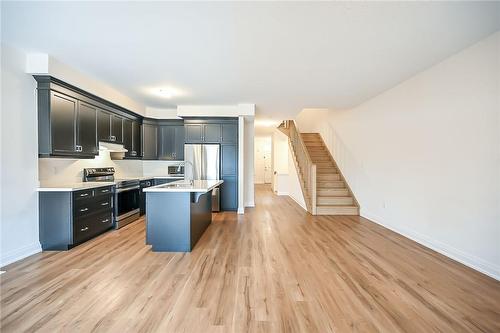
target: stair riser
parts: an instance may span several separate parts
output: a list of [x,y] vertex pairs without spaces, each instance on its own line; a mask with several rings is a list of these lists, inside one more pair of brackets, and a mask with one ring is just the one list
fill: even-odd
[[317,182],[317,188],[337,188],[335,189],[342,188],[346,188],[346,187],[343,181],[319,181],[321,182]]
[[317,207],[316,210],[316,214],[319,215],[359,215],[359,209],[356,207]]
[[332,189],[326,188],[328,189],[318,189],[317,191],[317,195],[320,196],[335,196],[340,197],[345,196],[349,196],[349,193],[347,189]]
[[325,181],[340,180],[340,174],[319,174],[321,175],[317,175],[317,181]]
[[353,205],[353,201],[352,197],[317,197],[317,204],[320,205],[344,205],[342,206],[349,205]]

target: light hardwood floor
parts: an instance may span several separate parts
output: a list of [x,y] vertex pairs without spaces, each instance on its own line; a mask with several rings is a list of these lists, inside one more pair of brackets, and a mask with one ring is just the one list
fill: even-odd
[[216,214],[213,222],[192,253],[152,253],[144,243],[144,222],[139,221],[118,231],[113,231],[67,252],[49,252],[38,254],[6,267],[7,273],[1,274],[1,332],[91,332],[244,332],[248,331],[283,332],[500,332],[500,283],[358,216],[309,216],[288,197],[276,197],[267,186],[256,186],[257,207],[240,216],[233,213]]

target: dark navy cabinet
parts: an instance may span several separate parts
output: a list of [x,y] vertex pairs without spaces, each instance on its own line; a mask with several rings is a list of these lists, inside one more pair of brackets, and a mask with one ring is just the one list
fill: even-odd
[[113,227],[113,195],[114,187],[110,186],[96,188],[71,192],[39,192],[39,238],[43,250],[66,250],[98,235]]
[[184,145],[185,129],[183,121],[160,121],[158,129],[159,132],[158,137],[158,159],[165,160],[184,160]]
[[97,107],[87,103],[80,101],[78,103],[77,130],[77,151],[83,155],[94,156],[98,154],[97,138],[96,127]]
[[185,139],[186,143],[212,143],[220,144],[220,178],[225,181],[220,187],[220,206],[222,210],[237,210],[238,206],[238,120],[235,118],[191,118],[184,121],[185,127]]
[[94,158],[98,153],[98,145],[99,141],[123,142],[124,125],[127,139],[126,143],[139,157],[142,152],[141,145],[140,127],[142,117],[82,90],[50,76],[34,76],[37,82],[38,124],[38,144],[40,157],[48,157],[55,156],[79,158]]
[[47,153],[57,155],[68,155],[75,154],[77,150],[76,143],[76,122],[78,103],[77,99],[71,97],[57,92],[52,91],[50,94],[50,130],[51,139],[47,148]]
[[101,109],[97,109],[97,140],[100,141],[110,141],[111,139],[111,114]]
[[144,120],[142,127],[142,147],[143,159],[154,160],[158,159],[158,126],[156,122],[151,122]]
[[237,144],[238,142],[238,124],[226,123],[228,124],[222,124],[221,127],[222,136],[221,137],[221,143],[226,144],[224,143]]

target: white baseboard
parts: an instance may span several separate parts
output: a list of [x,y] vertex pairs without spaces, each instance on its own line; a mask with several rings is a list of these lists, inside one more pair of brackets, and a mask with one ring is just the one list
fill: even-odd
[[255,207],[255,203],[253,202],[247,202],[245,205],[245,207],[250,207],[251,208]]
[[368,212],[362,210],[360,214],[363,217],[369,220],[395,232],[420,244],[448,257],[495,279],[500,281],[500,268],[494,264],[470,254],[444,243],[417,232],[404,228],[396,227],[387,223],[381,218]]
[[307,207],[303,206],[298,200],[291,195],[288,194],[289,197],[293,200],[302,208],[306,211],[307,211]]
[[289,192],[283,191],[277,191],[276,194],[280,196],[286,196],[288,195],[289,197]]
[[237,214],[244,214],[245,212],[244,211],[244,207],[238,207]]
[[40,243],[37,242],[8,252],[2,254],[0,261],[0,268],[10,264],[14,262],[25,258],[34,254],[38,253],[42,251]]

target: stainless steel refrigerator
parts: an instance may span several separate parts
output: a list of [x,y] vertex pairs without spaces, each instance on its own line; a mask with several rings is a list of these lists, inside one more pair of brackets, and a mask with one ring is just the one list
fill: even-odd
[[[218,180],[220,176],[220,145],[216,144],[184,144],[184,161],[185,159],[184,174],[186,180],[193,180],[197,179],[206,180]],[[212,211],[220,211],[220,190],[217,186],[212,192]]]

